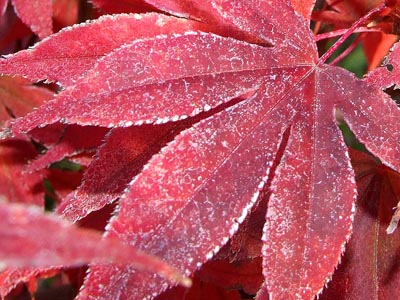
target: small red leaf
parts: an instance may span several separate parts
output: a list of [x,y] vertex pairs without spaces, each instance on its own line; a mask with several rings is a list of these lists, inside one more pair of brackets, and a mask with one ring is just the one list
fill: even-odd
[[42,174],[38,173],[34,174],[26,174],[24,171],[26,163],[35,157],[37,153],[32,144],[28,141],[24,139],[11,139],[13,140],[1,141],[0,144],[0,198],[5,198],[12,202],[23,202],[43,206],[44,200],[43,195]]
[[0,259],[4,265],[15,267],[24,266],[38,266],[43,267],[50,266],[84,264],[89,262],[108,263],[130,265],[136,268],[162,274],[172,280],[187,283],[175,270],[155,257],[150,256],[120,243],[117,239],[102,239],[98,232],[80,229],[69,224],[51,215],[45,215],[39,210],[32,207],[25,207],[17,205],[11,205],[0,201],[0,239],[2,243],[0,250]]
[[19,283],[24,282],[28,283],[34,281],[39,277],[47,277],[55,275],[59,272],[59,268],[49,268],[45,269],[45,268],[41,269],[35,268],[13,268],[15,269],[10,268],[0,272],[0,297],[5,298]]
[[47,89],[35,86],[25,79],[18,77],[1,76],[0,79],[0,125],[5,121],[13,117],[19,117],[23,116],[53,97],[53,93]]
[[13,5],[17,14],[25,24],[29,26],[34,33],[35,33],[42,39],[52,34],[52,17],[53,11],[52,0],[41,0],[37,1],[23,0],[12,0]]
[[368,72],[376,68],[381,65],[382,61],[389,51],[393,44],[398,41],[398,36],[393,34],[388,34],[381,32],[372,32],[368,33],[368,37],[364,39],[363,43],[364,47],[364,52],[366,56],[368,63]]
[[75,222],[92,212],[98,210],[119,198],[132,179],[139,171],[147,160],[167,141],[169,136],[173,135],[174,124],[168,124],[159,126],[154,128],[148,126],[141,127],[117,128],[111,131],[106,140],[104,145],[99,150],[94,161],[89,166],[85,173],[82,184],[78,190],[64,200],[58,208],[58,212],[64,216],[68,220]]
[[71,26],[76,23],[77,23],[78,19],[79,9],[79,0],[53,0],[53,16],[55,24],[55,31],[57,32],[62,28],[67,26]]
[[311,18],[311,14],[313,10],[316,0],[291,0],[292,7],[307,20],[310,20]]
[[73,125],[68,125],[63,131],[62,135],[55,145],[51,146],[45,153],[35,160],[28,166],[27,171],[32,172],[48,166],[53,163],[68,157],[87,151],[92,151],[100,146],[105,136],[109,129],[100,127],[94,127],[90,126],[84,127]]
[[383,66],[376,69],[369,73],[366,78],[366,81],[376,85],[382,89],[388,88],[393,85],[398,88],[400,85],[400,43],[397,43],[393,48],[391,53],[384,62]]

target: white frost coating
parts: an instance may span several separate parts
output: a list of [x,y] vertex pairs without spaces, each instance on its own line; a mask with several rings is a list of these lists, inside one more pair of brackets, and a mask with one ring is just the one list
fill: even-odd
[[127,121],[123,122],[123,124],[124,127],[129,127],[133,125],[133,122],[131,121]]
[[146,122],[143,120],[138,120],[140,121],[135,121],[134,125],[139,126],[144,124]]
[[171,119],[168,117],[162,117],[164,118],[160,118],[154,121],[154,124],[163,124],[169,122]]
[[[138,14],[126,13],[120,13],[122,14],[112,15],[106,15],[102,16],[95,20],[88,20],[84,22],[78,24],[74,24],[71,26],[65,27],[58,32],[41,40],[41,41],[32,46],[31,46],[26,50],[33,50],[39,46],[46,43],[48,40],[52,39],[61,35],[65,32],[67,32],[75,30],[79,30],[82,28],[97,24],[101,24],[103,22],[110,20],[115,20],[119,18],[125,18],[132,17],[138,20],[142,18],[142,15]],[[7,58],[14,55],[15,54],[9,54],[2,57]],[[143,14],[146,15],[160,15],[156,13],[146,13],[148,14]]]
[[163,17],[159,16],[157,19],[156,24],[157,26],[162,27],[164,26],[166,22],[165,21]]
[[80,287],[78,293],[78,295],[86,288],[85,283],[87,279],[90,276],[91,270],[90,266],[86,271],[86,275],[84,276],[85,280],[84,282]]
[[[222,243],[219,244],[221,245],[225,245],[229,240],[229,238],[233,236],[237,231],[239,227],[239,223],[240,225],[245,219],[253,207],[257,202],[260,193],[260,189],[258,189],[253,195],[249,203],[246,205],[241,214],[238,218],[232,219],[233,223],[230,229],[229,230],[229,236],[223,238]],[[220,246],[217,245],[215,248],[206,254],[206,260],[210,260],[220,249]],[[258,186],[258,187],[263,186],[268,179],[269,172],[270,168],[268,168],[266,172],[266,174],[262,179]],[[201,263],[197,263],[198,267],[202,265]],[[262,181],[264,184],[261,185]]]
[[239,228],[239,223],[236,222],[236,224],[235,222],[229,231],[229,235],[232,236],[236,233]]
[[176,115],[171,118],[169,119],[173,122],[175,122],[179,120],[181,118],[177,115]]
[[[341,252],[338,258],[338,262],[333,271],[332,271],[330,276],[325,280],[324,284],[325,288],[332,279],[332,276],[334,272],[337,268],[340,265],[342,256],[345,252],[346,245],[350,238],[352,234],[353,230],[353,226],[356,210],[357,191],[356,187],[354,187],[353,201],[351,209],[350,222],[351,220],[350,225],[349,232],[346,236],[344,241],[341,246]],[[353,168],[351,164],[349,155],[347,150],[346,149],[345,154],[345,155],[348,159],[347,161],[349,170],[354,174],[350,178],[351,183],[355,186],[356,184],[355,179]],[[323,289],[322,287],[317,293],[316,295],[317,299],[319,299],[319,295],[322,293]]]
[[193,116],[198,114],[202,112],[203,110],[200,108],[195,108],[191,113],[190,115]]
[[264,183],[263,181],[259,183],[258,188],[260,190],[264,187],[265,183],[265,181]]

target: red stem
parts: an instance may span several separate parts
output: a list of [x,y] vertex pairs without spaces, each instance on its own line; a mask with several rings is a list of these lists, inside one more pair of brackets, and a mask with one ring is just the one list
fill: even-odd
[[344,51],[337,57],[331,62],[328,64],[332,65],[336,65],[338,63],[350,53],[353,51],[356,46],[360,43],[362,35],[359,35],[353,43]]
[[386,4],[384,3],[379,6],[375,8],[370,11],[365,15],[355,22],[352,25],[346,32],[344,35],[342,35],[332,47],[328,49],[328,51],[321,56],[318,62],[318,65],[325,63],[328,58],[340,47],[343,43],[358,27],[366,22],[372,15],[377,14],[381,12],[387,8]]
[[[319,34],[315,36],[315,40],[316,42],[321,40],[328,39],[334,37],[340,36],[346,33],[349,29],[339,29],[341,30],[337,30],[325,33]],[[354,30],[353,33],[370,32],[383,32],[379,29],[375,28],[362,27],[359,27]]]

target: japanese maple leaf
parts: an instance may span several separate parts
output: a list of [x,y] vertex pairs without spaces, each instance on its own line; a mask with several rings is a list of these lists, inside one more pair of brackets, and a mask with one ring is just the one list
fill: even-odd
[[[166,25],[162,16],[150,28],[158,28],[141,38],[133,40],[107,54],[103,51],[96,63],[83,72],[75,85],[69,85],[49,102],[27,116],[16,121],[2,135],[17,135],[35,128],[60,121],[71,124],[116,127],[140,126],[144,123],[159,124],[193,117],[206,110],[212,114],[183,131],[148,162],[140,173],[133,178],[121,196],[117,212],[108,225],[106,236],[116,237],[163,259],[189,275],[215,254],[236,231],[264,189],[271,188],[272,194],[269,201],[263,237],[263,270],[270,299],[314,299],[332,274],[350,234],[356,196],[354,176],[345,145],[334,116],[339,112],[368,149],[389,165],[398,169],[400,125],[396,122],[400,117],[400,112],[391,99],[376,86],[358,79],[346,70],[324,64],[326,57],[319,59],[313,37],[304,19],[295,13],[287,1],[186,1],[180,12],[178,3],[166,11],[191,17],[214,25],[199,31],[159,32],[158,27]],[[169,286],[164,279],[127,268],[117,268],[93,265],[78,299],[138,299],[155,297]],[[34,51],[9,57],[3,65],[12,65],[14,56],[17,61],[27,60]],[[270,188],[266,185],[270,169],[274,162],[278,164]],[[180,27],[168,16],[170,22],[165,29]],[[220,22],[225,29],[218,31],[215,23]],[[46,57],[42,62],[56,61]],[[263,288],[258,296],[266,295]],[[133,15],[140,22],[141,17]],[[96,39],[96,31],[91,38]]]
[[[28,174],[24,171],[26,167],[26,163],[38,154],[32,143],[25,137],[0,142],[0,197],[4,197],[8,199],[12,202],[22,202],[39,205],[43,205],[43,190],[42,186],[43,174],[38,173],[34,174]],[[53,93],[46,89],[41,87],[34,86],[24,79],[19,77],[10,77],[4,76],[0,78],[0,124],[4,124],[14,117],[20,117],[26,114],[53,97]],[[21,182],[15,179],[20,178]]]

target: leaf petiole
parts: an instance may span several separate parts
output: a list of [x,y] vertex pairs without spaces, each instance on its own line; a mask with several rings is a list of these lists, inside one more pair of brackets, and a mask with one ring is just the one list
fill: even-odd
[[[324,33],[318,34],[315,36],[315,40],[316,42],[322,40],[331,38],[343,35],[344,34],[350,29],[348,28],[344,29],[341,29]],[[356,28],[353,32],[353,33],[376,32],[381,32],[383,31],[377,28],[370,28],[362,26],[363,27]]]
[[387,9],[387,5],[384,3],[379,6],[375,8],[370,11],[365,15],[355,22],[352,25],[335,43],[330,49],[321,56],[318,62],[318,65],[325,63],[328,58],[337,50],[350,35],[355,32],[358,27],[366,22],[372,16],[380,13]]

